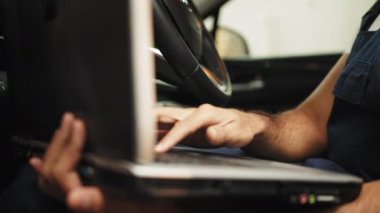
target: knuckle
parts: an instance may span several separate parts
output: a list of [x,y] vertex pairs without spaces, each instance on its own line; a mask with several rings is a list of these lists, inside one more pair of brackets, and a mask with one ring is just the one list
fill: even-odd
[[201,111],[209,111],[215,108],[213,105],[209,104],[204,104],[200,105],[198,109]]
[[234,119],[240,118],[240,116],[242,112],[240,110],[234,109],[232,109],[229,111],[233,113],[230,113],[232,118],[236,118]]

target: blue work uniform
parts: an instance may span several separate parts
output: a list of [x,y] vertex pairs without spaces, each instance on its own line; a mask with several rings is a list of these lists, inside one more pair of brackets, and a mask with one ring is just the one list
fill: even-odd
[[347,63],[342,73],[338,79],[333,92],[335,98],[327,129],[328,133],[328,143],[327,158],[333,161],[350,173],[358,175],[362,177],[367,181],[380,179],[380,74],[380,30],[370,32],[368,29],[380,13],[380,1],[377,1],[370,11],[365,14],[363,18],[360,31],[354,44]]

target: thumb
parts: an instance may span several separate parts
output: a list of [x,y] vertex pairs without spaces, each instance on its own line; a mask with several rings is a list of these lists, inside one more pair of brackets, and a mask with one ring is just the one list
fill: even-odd
[[217,125],[213,126],[207,127],[206,134],[207,139],[211,145],[219,146],[224,144],[225,142],[225,133],[223,130],[223,128]]
[[69,208],[75,212],[94,212],[99,213],[104,211],[104,206],[105,204],[104,199],[105,199],[103,194],[99,188],[93,187],[83,187],[70,191],[67,197],[67,201],[66,201]]

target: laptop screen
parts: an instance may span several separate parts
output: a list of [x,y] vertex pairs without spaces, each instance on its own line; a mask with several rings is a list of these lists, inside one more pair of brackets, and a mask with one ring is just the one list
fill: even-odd
[[154,122],[152,111],[154,100],[152,59],[148,53],[148,48],[152,42],[150,1],[132,0],[51,0],[47,1],[37,0],[3,0],[6,25],[6,37],[12,64],[9,74],[9,89],[12,107],[13,126],[16,133],[39,140],[49,141],[52,134],[59,124],[60,118],[63,112],[70,111],[85,121],[87,129],[87,149],[100,155],[116,158],[143,161],[151,157],[154,136],[153,132]]

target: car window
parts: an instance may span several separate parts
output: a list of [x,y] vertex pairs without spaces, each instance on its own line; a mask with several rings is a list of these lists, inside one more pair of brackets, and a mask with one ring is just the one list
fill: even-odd
[[217,35],[216,43],[222,57],[238,57],[247,56],[256,58],[281,57],[335,53],[342,52],[350,48],[359,26],[362,15],[371,7],[375,0],[230,0],[220,11],[219,23],[220,29]]

